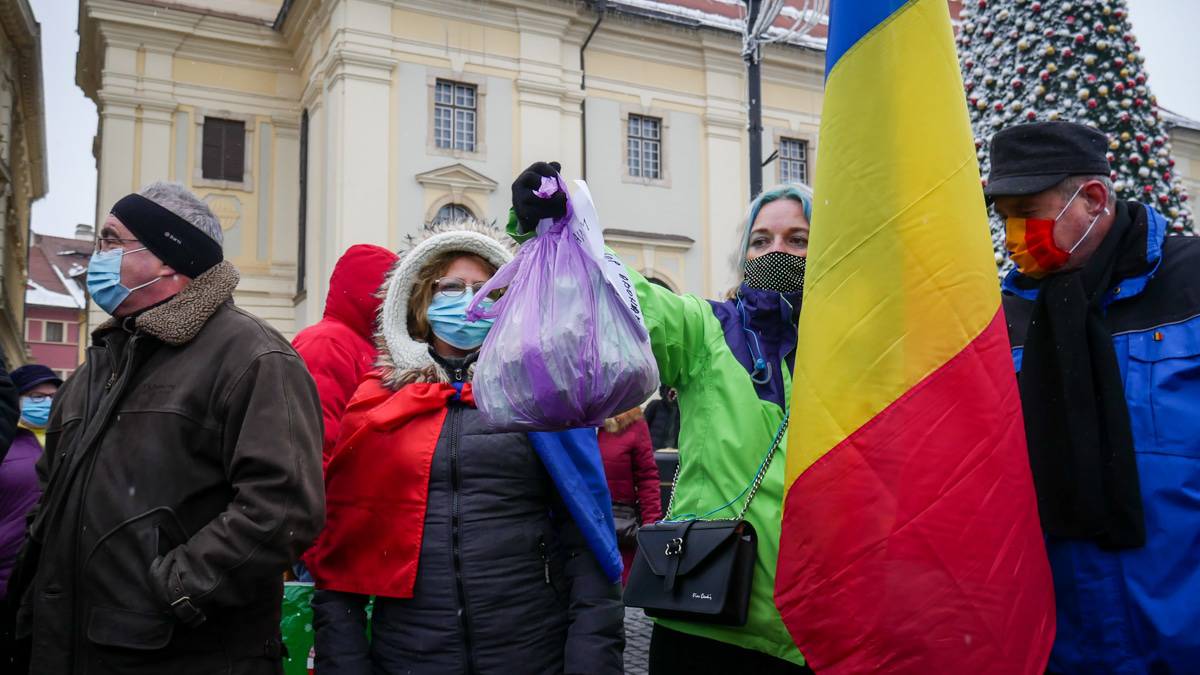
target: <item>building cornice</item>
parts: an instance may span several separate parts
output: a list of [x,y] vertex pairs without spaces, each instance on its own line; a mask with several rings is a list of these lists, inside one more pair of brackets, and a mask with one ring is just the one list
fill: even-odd
[[31,199],[37,199],[44,195],[48,188],[46,153],[45,115],[41,54],[41,36],[40,27],[27,0],[13,0],[0,4],[0,24],[17,51],[17,69],[20,81],[17,94],[21,103],[22,114],[21,119],[30,166],[31,188]]

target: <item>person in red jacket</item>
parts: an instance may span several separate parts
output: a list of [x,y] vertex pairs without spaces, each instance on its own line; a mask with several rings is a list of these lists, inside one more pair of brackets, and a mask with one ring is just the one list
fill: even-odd
[[362,378],[373,369],[378,354],[374,339],[374,326],[381,299],[375,295],[398,258],[396,254],[380,246],[361,244],[350,247],[337,262],[331,277],[322,320],[298,333],[291,344],[303,359],[316,383],[321,405],[324,426],[323,445],[323,458],[327,462],[338,438],[341,421],[348,403]]
[[[617,523],[618,539],[624,565],[623,582],[627,580],[636,550],[636,541],[630,536],[622,536],[622,529],[631,530],[630,534],[636,531],[636,526],[652,524],[662,518],[659,471],[654,458],[654,451],[648,426],[640,409],[636,407],[606,421],[599,433],[598,440]],[[622,528],[622,521],[628,518],[633,518],[633,528]]]

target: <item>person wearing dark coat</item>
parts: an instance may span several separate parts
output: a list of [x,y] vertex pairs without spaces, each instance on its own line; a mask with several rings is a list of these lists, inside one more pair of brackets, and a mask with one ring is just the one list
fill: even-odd
[[38,675],[275,675],[283,671],[280,620],[284,572],[315,537],[324,519],[319,401],[311,377],[286,339],[264,321],[238,308],[232,300],[240,275],[223,256],[221,225],[206,204],[179,184],[155,183],[116,202],[105,220],[87,270],[90,299],[113,317],[95,330],[84,362],[57,394],[47,429],[45,451],[36,468],[45,491],[35,510],[8,592],[21,598],[15,635],[31,645],[31,673]]
[[[635,408],[607,420],[598,433],[598,440],[608,484],[614,508],[614,517],[624,512],[634,517],[638,526],[653,524],[662,518],[659,472],[655,459],[648,427],[640,408]],[[627,581],[636,550],[636,541],[619,541],[624,569],[621,581]]]
[[324,428],[323,457],[328,458],[338,437],[341,420],[349,400],[361,380],[374,366],[378,353],[374,340],[374,325],[380,302],[376,294],[397,257],[393,252],[379,246],[360,244],[349,248],[337,262],[330,278],[323,317],[319,322],[300,331],[292,341],[292,346],[304,361],[315,381],[321,404]]
[[644,415],[648,426],[654,450],[678,448],[678,441],[680,426],[680,414],[677,393],[674,389],[662,385],[660,389],[660,398],[654,400],[647,405]]
[[[316,582],[313,600],[316,672],[326,675],[565,673],[615,675],[622,672],[623,610],[619,595],[620,560],[612,531],[607,531],[610,547],[601,546],[572,515],[580,506],[599,513],[596,497],[557,488],[564,475],[539,442],[548,435],[495,431],[473,403],[472,368],[490,321],[466,322],[464,313],[476,290],[513,254],[498,233],[473,223],[434,225],[426,238],[400,259],[386,286],[380,321],[381,366],[358,387],[343,420],[340,438],[326,466],[328,523],[304,561]],[[584,428],[578,436],[591,444],[605,511],[608,503],[594,430]],[[375,596],[369,627],[365,606]]]

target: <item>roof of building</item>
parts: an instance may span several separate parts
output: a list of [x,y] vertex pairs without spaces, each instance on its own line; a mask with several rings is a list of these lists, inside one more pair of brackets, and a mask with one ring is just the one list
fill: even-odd
[[[609,11],[695,27],[703,27],[740,33],[746,7],[744,0],[606,0]],[[773,25],[772,34],[783,36],[802,14],[806,4],[805,0],[786,0],[784,9]],[[827,32],[828,17],[824,17],[819,25],[804,37],[785,40],[791,44],[824,49]],[[281,29],[294,0],[275,0],[277,11],[274,21],[274,28]],[[948,0],[952,17],[957,18],[964,3],[960,0]],[[199,2],[199,0],[173,0],[178,3]],[[595,0],[588,3],[595,6]]]
[[84,309],[86,305],[85,293],[87,264],[92,251],[91,241],[35,234],[29,253],[29,277],[26,293],[26,305],[75,308]]

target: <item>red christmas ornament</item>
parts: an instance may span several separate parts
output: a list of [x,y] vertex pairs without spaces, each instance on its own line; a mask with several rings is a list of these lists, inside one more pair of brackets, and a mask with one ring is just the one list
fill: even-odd
[[1011,82],[1011,86],[1015,89],[1019,90],[1024,86],[1023,82],[1019,79],[1015,79]]
[[1151,185],[1145,185],[1143,189],[1144,193],[1148,195],[1152,193],[1153,189]]
[[1068,25],[1072,25],[1074,24],[1076,19],[1074,15],[1069,15],[1065,17],[1065,20]]
[[1026,113],[1026,116],[1027,120],[1032,121],[1036,119],[1036,113],[1031,110]]
[[1042,7],[1041,2],[1033,2],[1030,7],[1031,10],[1036,13],[1041,11]]
[[1169,158],[1171,159],[1168,159],[1168,166],[1173,167],[1175,166],[1175,161],[1173,158]]
[[1135,98],[1134,102],[1134,106],[1137,107],[1143,107],[1145,103],[1144,99],[1139,98]]
[[1140,143],[1146,140],[1146,137],[1144,133],[1140,132],[1139,132],[1135,135],[1135,139]]
[[1147,155],[1151,154],[1151,145],[1148,143],[1143,143],[1141,146],[1143,153]]
[[1140,156],[1134,154],[1129,157],[1128,160],[1129,163],[1136,166],[1140,164],[1141,160]]
[[981,9],[985,9],[987,6],[987,0],[979,0],[978,3],[978,7]]
[[1043,81],[1048,81],[1050,76],[1049,70],[1042,70],[1039,74],[1040,79]]
[[1164,205],[1168,203],[1169,199],[1168,195],[1159,195],[1159,202]]
[[1128,43],[1133,43],[1135,40],[1135,36],[1131,33],[1126,33],[1123,37],[1124,41]]
[[1088,109],[1095,110],[1098,106],[1098,102],[1095,98],[1091,98],[1087,100],[1087,105]]
[[1181,202],[1185,202],[1189,200],[1189,195],[1185,193],[1184,194],[1180,194],[1179,198]]
[[1166,172],[1163,172],[1162,177],[1164,181],[1169,182],[1171,179],[1172,174],[1169,172],[1164,171]]
[[1055,33],[1056,32],[1052,29],[1047,28],[1044,32],[1044,37],[1049,38],[1053,37]]
[[1027,72],[1027,68],[1025,65],[1021,65],[1017,67],[1017,73],[1021,75],[1025,75]]
[[969,81],[968,81],[964,83],[965,92],[966,91],[968,93],[972,91],[974,87],[974,83]]
[[1120,57],[1116,57],[1113,62],[1116,68],[1120,68],[1124,67],[1125,63],[1124,59]]
[[1073,57],[1073,50],[1068,47],[1062,50],[1061,54],[1064,59],[1069,59]]
[[1002,102],[997,102],[994,107],[995,111],[1000,112],[1004,111],[1004,106]]
[[1097,76],[1093,73],[1089,73],[1086,78],[1087,82],[1090,84],[1095,83],[1097,80]]
[[1131,119],[1131,115],[1127,112],[1122,112],[1120,116],[1121,123],[1128,123]]
[[1096,22],[1093,27],[1093,30],[1097,33],[1103,33],[1107,30],[1102,22]]
[[1111,163],[1115,161],[1115,157],[1114,153],[1110,152],[1106,153],[1106,159]]
[[1125,89],[1124,83],[1116,83],[1114,86],[1114,93],[1118,94],[1118,95],[1123,93]]
[[1136,83],[1140,85],[1140,84],[1144,84],[1146,81],[1146,76],[1143,74],[1138,74],[1136,78]]
[[1113,13],[1114,19],[1121,20],[1124,16],[1125,12],[1121,9],[1116,9]]

